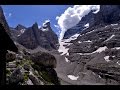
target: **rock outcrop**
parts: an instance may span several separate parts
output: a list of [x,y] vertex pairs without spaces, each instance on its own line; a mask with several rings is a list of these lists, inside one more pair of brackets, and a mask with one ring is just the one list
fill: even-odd
[[[67,65],[61,64],[60,65],[60,66],[58,69],[59,73],[61,72],[63,74],[68,75],[68,74],[79,77],[74,83],[71,79],[71,81],[68,80],[68,81],[73,83],[74,84],[82,85],[87,84],[95,84],[102,85],[100,84],[109,85],[119,85],[120,83],[119,75],[120,61],[119,57],[120,51],[120,23],[119,25],[120,19],[120,10],[119,5],[102,5],[100,6],[100,10],[98,13],[94,14],[90,13],[81,19],[81,21],[75,26],[74,25],[75,33],[74,30],[72,32],[72,28],[65,33],[64,39],[60,42],[61,44],[60,49],[63,49],[64,54],[60,54],[65,58],[65,61]],[[85,20],[87,24],[88,23],[89,23],[89,27],[85,29],[83,27],[82,29],[78,28],[81,24],[83,22],[82,20]],[[62,67],[64,67],[64,71],[65,72],[59,70],[61,66],[61,70],[63,69]],[[61,62],[62,64],[62,60],[57,62]],[[90,15],[90,16],[88,19],[87,17]],[[91,23],[88,22],[92,21],[91,22]],[[85,23],[82,25],[83,26]],[[68,36],[67,34],[68,32]]]
[[55,49],[57,48],[58,41],[58,37],[57,36],[52,30],[50,26],[50,22],[46,23],[43,27],[39,29],[38,26],[38,24],[37,23],[33,24],[33,26],[28,28],[26,31],[25,29],[25,31],[22,35],[18,37],[17,41],[24,46],[29,49],[34,49],[38,47],[39,46],[48,50]]

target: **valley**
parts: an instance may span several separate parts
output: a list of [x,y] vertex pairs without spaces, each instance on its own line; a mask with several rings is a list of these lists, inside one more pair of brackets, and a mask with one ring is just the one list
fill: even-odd
[[17,47],[18,48],[18,52],[16,53],[8,50],[7,56],[6,67],[6,79],[7,85],[120,85],[120,6],[118,5],[100,5],[100,9],[98,13],[93,13],[93,11],[91,11],[80,20],[79,23],[72,27],[67,30],[66,31],[62,40],[59,40],[58,36],[57,35],[53,30],[51,27],[51,22],[45,22],[39,29],[38,23],[36,22],[30,27],[23,26],[22,24],[18,24],[15,28],[8,26],[7,22],[3,13],[2,7],[0,7],[0,23],[2,23],[7,32]]

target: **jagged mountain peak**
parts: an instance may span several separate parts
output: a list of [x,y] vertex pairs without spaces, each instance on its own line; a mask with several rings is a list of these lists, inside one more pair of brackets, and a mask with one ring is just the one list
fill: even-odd
[[42,31],[52,31],[50,21],[45,21],[45,23],[43,23],[43,26],[41,28]]
[[36,21],[32,26],[33,29],[38,29],[38,23]]
[[57,35],[53,32],[50,26],[50,22],[43,23],[45,24],[40,28],[38,28],[38,23],[36,22],[23,33],[25,34],[23,34],[19,37],[17,38],[19,39],[17,39],[19,43],[26,47],[26,48],[33,49],[37,48],[39,46],[49,50],[56,49],[56,44],[58,43],[58,39]]
[[50,27],[50,22],[45,22],[43,25],[43,27]]
[[20,24],[19,24],[14,28],[17,30],[26,29],[26,27]]

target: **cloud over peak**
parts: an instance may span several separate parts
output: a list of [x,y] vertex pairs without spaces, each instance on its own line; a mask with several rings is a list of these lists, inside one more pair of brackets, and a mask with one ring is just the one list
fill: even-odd
[[51,21],[48,19],[44,21],[46,22],[43,23],[43,26],[47,23]]
[[83,17],[88,14],[92,9],[93,11],[93,12],[95,15],[98,11],[99,13],[100,5],[75,5],[72,7],[70,7],[66,9],[64,13],[59,16],[56,17],[56,19],[58,22],[59,27],[61,30],[60,36],[60,40],[63,38],[64,34],[66,31],[68,29],[76,25],[81,19]]

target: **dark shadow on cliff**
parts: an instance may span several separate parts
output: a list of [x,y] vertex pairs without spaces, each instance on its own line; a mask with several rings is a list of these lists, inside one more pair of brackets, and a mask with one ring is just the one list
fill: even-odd
[[6,72],[5,74],[6,70],[5,72],[6,68],[6,56],[7,50],[14,51],[12,52],[17,52],[18,50],[18,49],[15,45],[14,43],[5,30],[2,24],[0,22],[0,85],[5,85],[6,83],[5,84],[6,76]]

